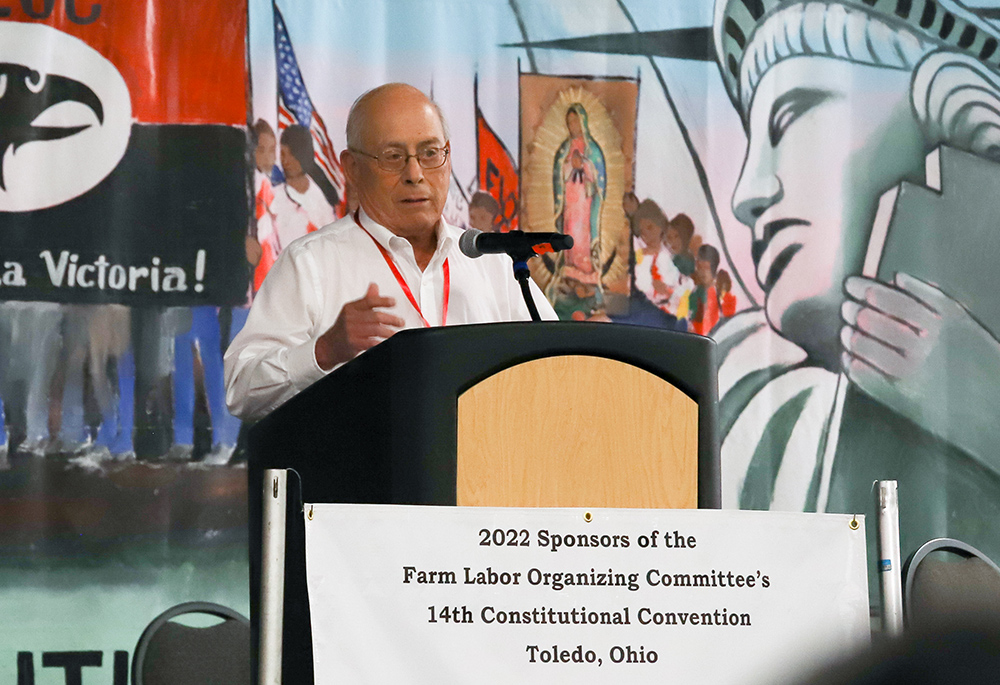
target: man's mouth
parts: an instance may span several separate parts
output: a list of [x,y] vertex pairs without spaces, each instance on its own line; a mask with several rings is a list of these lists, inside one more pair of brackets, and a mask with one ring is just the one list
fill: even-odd
[[781,250],[771,261],[763,280],[759,279],[761,262],[766,261],[765,257],[772,241],[778,233],[787,228],[795,226],[809,226],[810,222],[800,219],[779,219],[767,223],[762,232],[762,238],[754,241],[751,247],[753,260],[758,272],[758,278],[765,292],[769,291],[780,278],[783,272],[792,259],[803,246],[801,243],[791,243]]

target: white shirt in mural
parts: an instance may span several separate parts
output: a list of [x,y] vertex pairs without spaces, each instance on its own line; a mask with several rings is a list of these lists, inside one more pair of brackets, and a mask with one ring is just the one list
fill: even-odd
[[334,221],[335,217],[333,209],[318,186],[311,181],[306,191],[302,194],[286,183],[278,185],[274,192],[274,200],[271,208],[275,218],[278,240],[282,250],[293,241]]

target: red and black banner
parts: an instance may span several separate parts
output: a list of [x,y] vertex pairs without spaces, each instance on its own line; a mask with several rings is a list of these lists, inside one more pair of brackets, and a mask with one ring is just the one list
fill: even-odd
[[247,76],[246,47],[246,0],[154,0],[20,0],[0,4],[0,299],[171,305],[234,304],[245,299],[247,276],[243,242],[249,218],[249,182],[246,157]]

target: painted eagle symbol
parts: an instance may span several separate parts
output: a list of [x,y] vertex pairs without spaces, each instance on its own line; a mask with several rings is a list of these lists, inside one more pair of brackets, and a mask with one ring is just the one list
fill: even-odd
[[16,150],[25,143],[63,139],[90,128],[90,124],[75,126],[36,126],[32,124],[43,112],[60,103],[71,101],[81,103],[93,111],[100,123],[104,124],[104,111],[100,99],[88,86],[78,81],[62,76],[44,74],[23,65],[8,63],[0,63],[0,190],[6,190],[3,163],[8,149]]

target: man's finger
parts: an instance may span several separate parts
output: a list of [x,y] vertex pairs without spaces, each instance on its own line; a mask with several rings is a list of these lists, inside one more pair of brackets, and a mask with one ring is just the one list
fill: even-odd
[[391,337],[397,330],[383,325],[371,325],[351,332],[349,336],[349,343],[352,348],[360,352],[366,350]]
[[378,286],[374,283],[370,283],[368,289],[364,298],[362,298],[366,305],[371,308],[382,307],[391,307],[395,305],[395,298],[379,295]]
[[356,310],[391,307],[395,306],[395,299],[390,297],[384,297],[379,294],[377,284],[371,282],[364,296],[356,300],[351,301],[345,304],[343,308]]
[[384,297],[369,298],[367,295],[364,297],[350,302],[344,305],[344,310],[357,312],[368,311],[381,308],[390,308],[396,305],[394,298]]
[[402,328],[405,326],[405,322],[402,318],[383,311],[375,311],[374,314],[377,322],[396,328]]
[[378,323],[401,328],[405,326],[405,321],[401,318],[381,309],[369,308],[362,303],[357,306],[349,309],[345,309],[345,324],[349,327],[373,323]]
[[354,338],[371,337],[375,336],[380,337],[388,337],[385,333],[394,333],[398,328],[375,319],[368,319],[370,320],[352,322],[348,327],[347,334],[348,338]]

